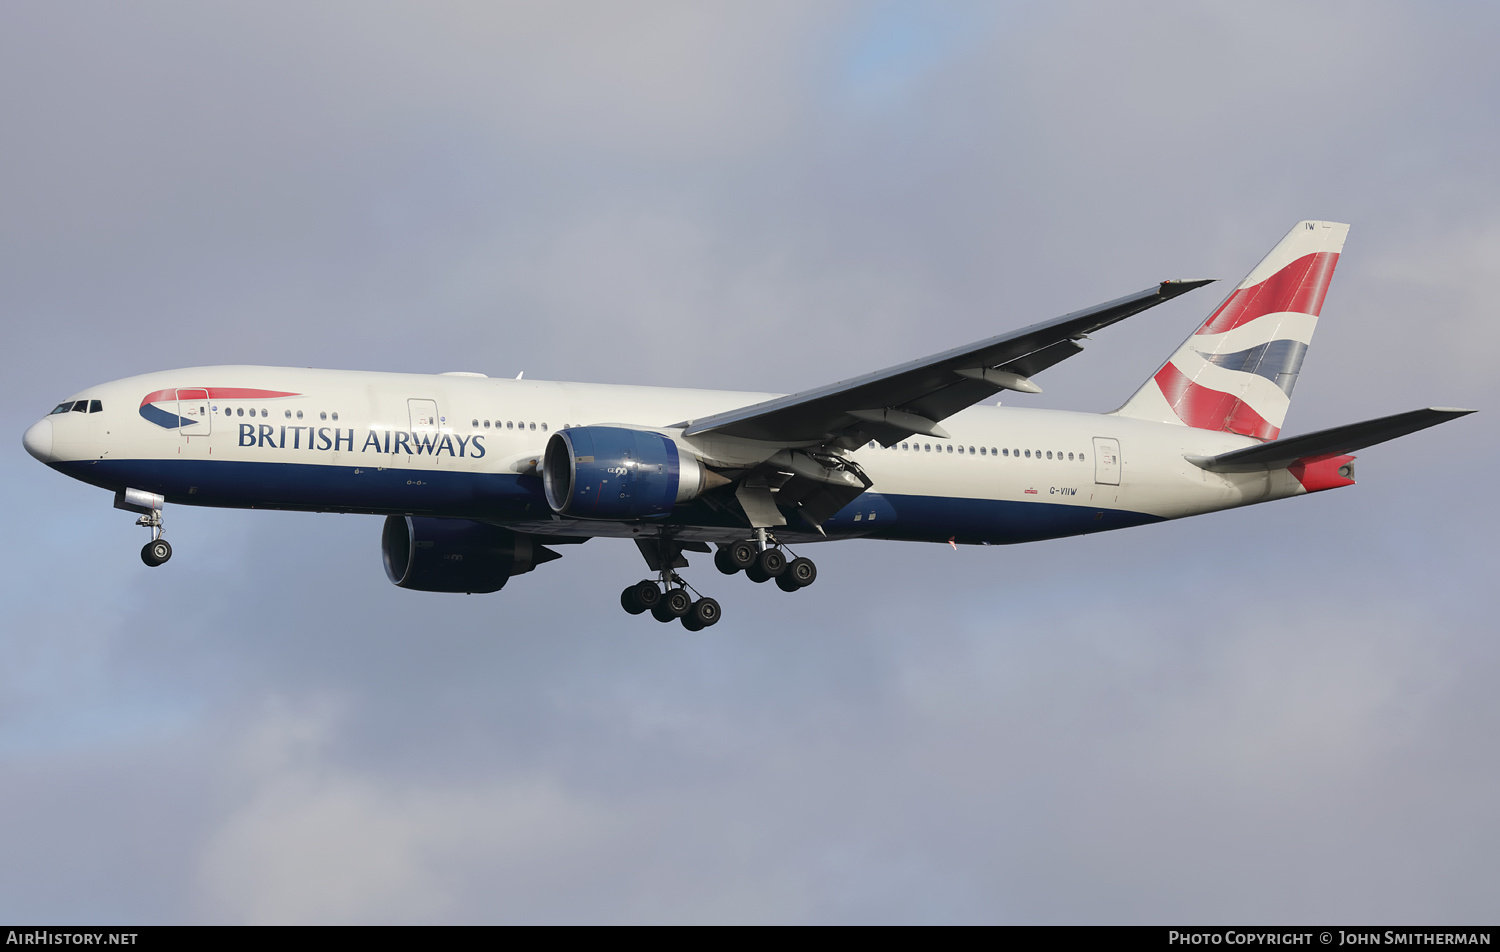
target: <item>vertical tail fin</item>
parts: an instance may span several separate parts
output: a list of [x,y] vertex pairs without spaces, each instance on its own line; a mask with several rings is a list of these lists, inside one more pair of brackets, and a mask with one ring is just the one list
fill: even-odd
[[1242,434],[1265,441],[1276,439],[1284,421],[1291,394],[1347,234],[1348,224],[1305,220],[1296,224],[1202,325],[1116,413],[1123,416]]

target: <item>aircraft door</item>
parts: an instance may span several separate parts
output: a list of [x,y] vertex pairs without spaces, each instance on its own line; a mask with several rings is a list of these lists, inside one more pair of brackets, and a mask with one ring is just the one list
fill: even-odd
[[1113,438],[1093,437],[1094,456],[1096,465],[1096,484],[1116,486],[1120,485],[1121,467],[1120,449],[1118,440]]
[[428,399],[408,399],[411,431],[416,432],[432,432],[438,430],[440,421],[436,401]]
[[179,432],[183,437],[208,436],[211,431],[211,419],[209,395],[205,389],[178,389],[176,393],[177,401],[177,414],[179,418]]

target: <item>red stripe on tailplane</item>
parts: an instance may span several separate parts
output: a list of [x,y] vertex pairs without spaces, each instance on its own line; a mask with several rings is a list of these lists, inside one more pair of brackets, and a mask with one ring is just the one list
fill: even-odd
[[1279,427],[1273,425],[1237,397],[1195,383],[1179,370],[1175,364],[1167,362],[1154,378],[1164,397],[1178,417],[1188,426],[1201,429],[1226,431],[1248,436],[1265,441],[1274,440],[1279,434]]
[[1199,335],[1223,333],[1267,314],[1289,311],[1319,316],[1339,255],[1334,252],[1317,252],[1299,258],[1259,283],[1233,292],[1195,334]]
[[1356,458],[1348,455],[1311,457],[1296,462],[1287,467],[1289,472],[1299,481],[1308,493],[1312,493],[1354,484],[1352,469],[1344,469]]

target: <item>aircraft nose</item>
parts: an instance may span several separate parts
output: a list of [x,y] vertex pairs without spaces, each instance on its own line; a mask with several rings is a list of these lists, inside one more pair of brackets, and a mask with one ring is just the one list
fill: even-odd
[[23,437],[24,448],[34,457],[44,463],[52,461],[53,439],[53,429],[51,419],[43,418],[27,429]]

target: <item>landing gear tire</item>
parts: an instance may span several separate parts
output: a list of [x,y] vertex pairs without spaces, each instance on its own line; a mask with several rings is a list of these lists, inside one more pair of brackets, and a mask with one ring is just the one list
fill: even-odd
[[758,564],[753,564],[745,570],[746,576],[752,581],[758,583],[763,583],[770,580],[771,576],[765,574],[760,568]]
[[755,543],[750,541],[740,541],[721,551],[727,552],[726,561],[736,566],[738,570],[745,570],[753,566],[756,562],[759,551]]
[[786,570],[787,560],[780,550],[773,548],[768,548],[759,553],[755,567],[768,578],[775,578],[779,576]]
[[636,586],[632,585],[623,590],[620,597],[620,603],[623,609],[629,614],[636,615],[643,613],[647,610],[645,606],[640,603],[636,596]]
[[814,583],[817,577],[817,569],[812,560],[804,557],[799,557],[794,559],[789,563],[785,572],[777,579],[788,578],[794,580],[797,588],[804,588]]
[[621,593],[621,606],[630,614],[639,614],[652,609],[662,601],[662,593],[656,582],[651,580],[644,580],[627,588]]
[[165,539],[158,539],[146,544],[141,551],[141,557],[144,564],[150,567],[156,567],[168,561],[173,553],[170,545]]
[[714,598],[704,597],[693,603],[689,612],[683,616],[681,620],[684,627],[691,631],[698,631],[716,624],[722,617],[721,609],[718,602]]
[[734,561],[729,547],[717,549],[714,558],[715,567],[724,575],[735,575],[743,568]]
[[659,621],[665,623],[686,616],[691,609],[693,604],[691,598],[685,590],[678,588],[674,588],[665,593],[651,610],[653,616]]

